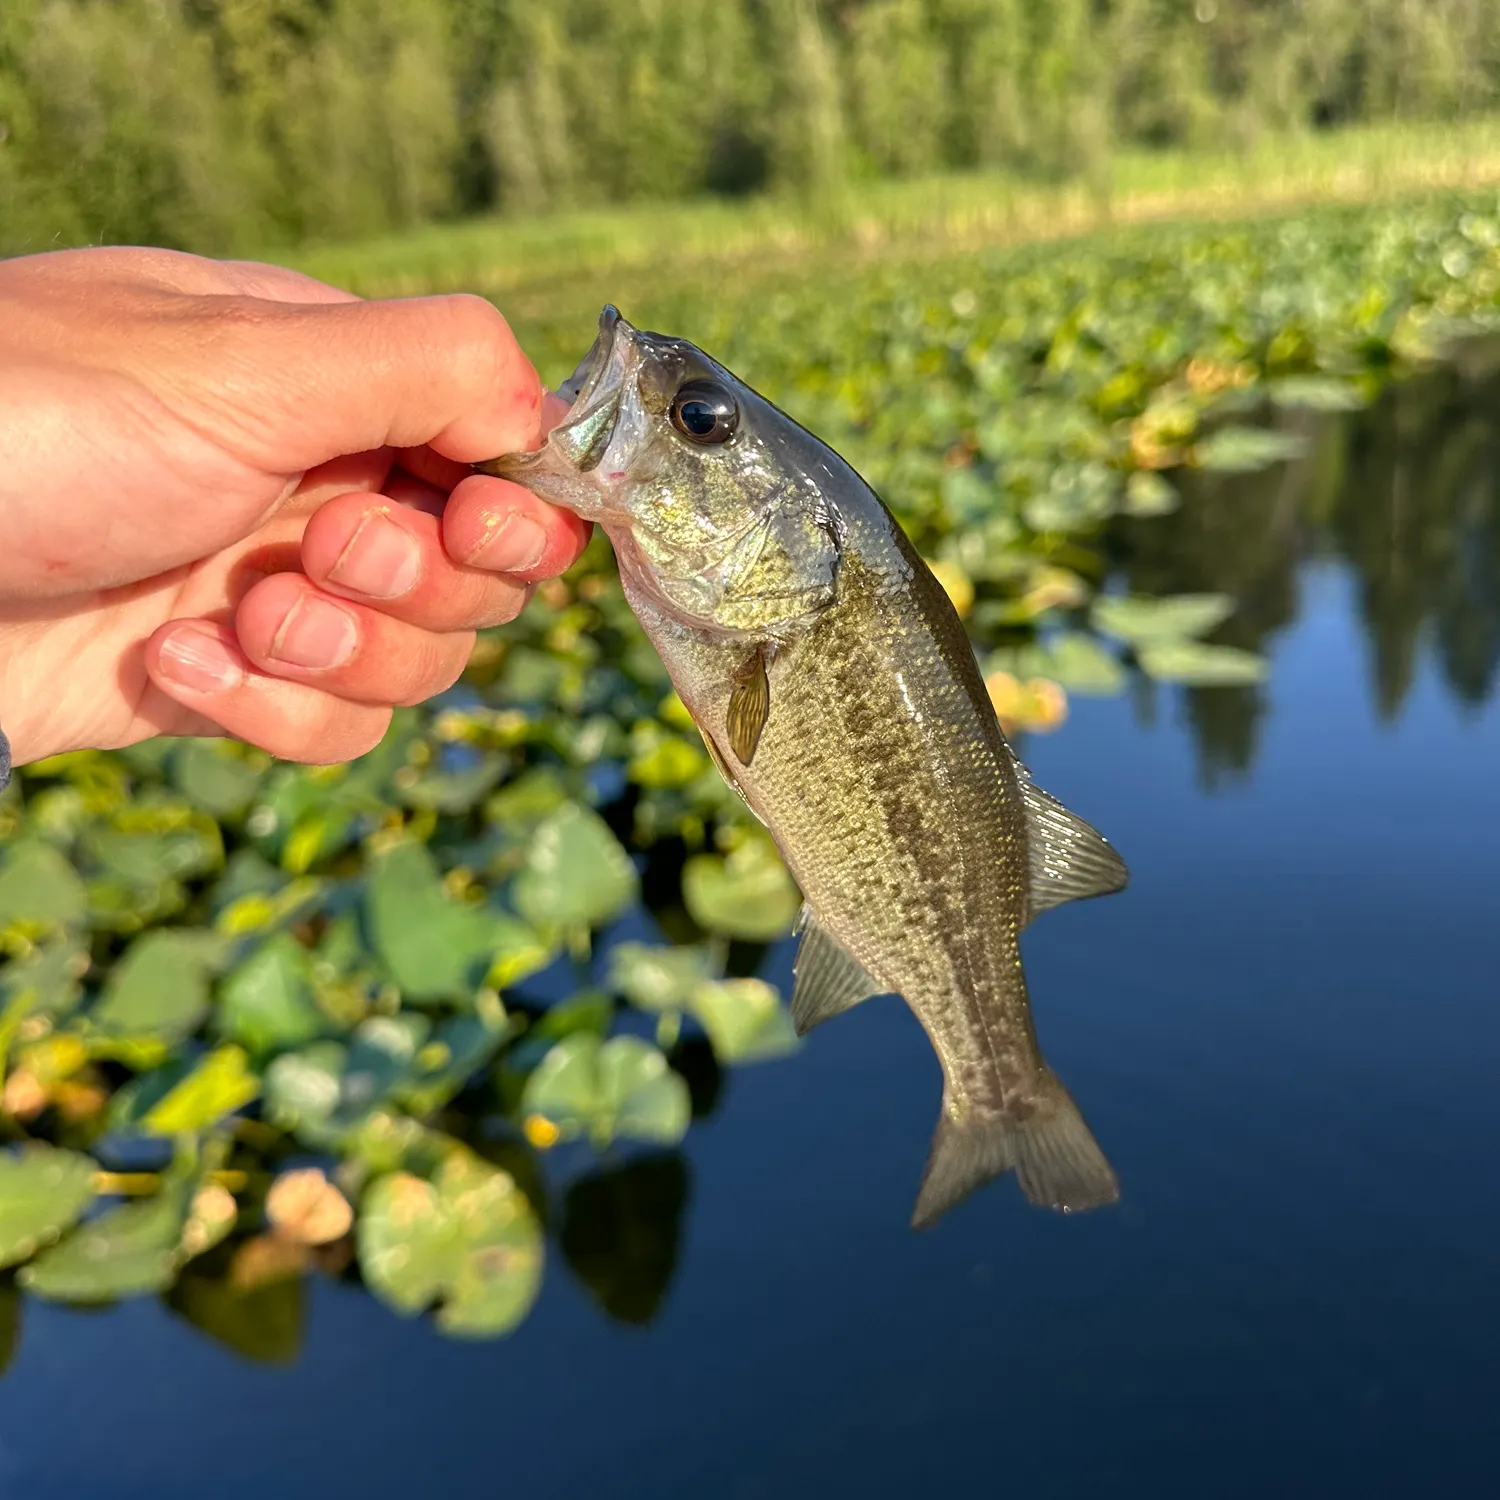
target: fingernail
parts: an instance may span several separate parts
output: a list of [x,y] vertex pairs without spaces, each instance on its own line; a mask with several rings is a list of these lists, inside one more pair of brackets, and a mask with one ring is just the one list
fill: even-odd
[[525,515],[512,512],[502,516],[487,516],[485,540],[466,559],[469,564],[498,572],[524,571],[539,563],[546,549],[547,535],[542,526]]
[[352,656],[357,642],[356,623],[345,610],[321,598],[304,595],[293,604],[273,638],[269,654],[272,659],[286,664],[313,669],[328,669],[342,665]]
[[170,682],[189,691],[200,693],[219,693],[235,687],[243,680],[244,673],[237,660],[215,631],[203,626],[182,626],[164,639],[158,652],[158,671]]
[[392,599],[408,592],[417,581],[421,566],[420,548],[415,538],[401,526],[378,512],[371,512],[364,517],[329,573],[329,579],[344,587],[372,598]]

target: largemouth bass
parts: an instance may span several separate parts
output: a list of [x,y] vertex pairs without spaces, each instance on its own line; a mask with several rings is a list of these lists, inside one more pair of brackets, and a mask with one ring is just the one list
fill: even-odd
[[927,1225],[984,1181],[1012,1168],[1031,1202],[1071,1211],[1116,1200],[1116,1177],[1072,1099],[1041,1058],[1017,941],[1024,925],[1051,905],[1122,889],[1127,870],[1106,840],[1032,783],[1002,734],[965,631],[949,599],[879,498],[836,453],[688,342],[634,329],[609,306],[591,350],[562,392],[573,408],[540,449],[482,465],[603,526],[615,549],[624,590],[721,772],[771,832],[805,899],[791,1010],[799,1033],[874,994],[900,994],[924,1027],[943,1069],[943,1104],[912,1222]]

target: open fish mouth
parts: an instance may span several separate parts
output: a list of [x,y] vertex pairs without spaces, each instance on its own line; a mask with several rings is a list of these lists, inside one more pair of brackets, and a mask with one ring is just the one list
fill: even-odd
[[503,456],[475,465],[476,471],[508,478],[521,478],[544,465],[552,467],[559,456],[580,473],[596,467],[602,457],[613,433],[628,375],[636,359],[634,330],[613,305],[606,305],[601,314],[596,339],[572,375],[558,387],[557,393],[571,404],[571,413],[551,431],[540,450]]

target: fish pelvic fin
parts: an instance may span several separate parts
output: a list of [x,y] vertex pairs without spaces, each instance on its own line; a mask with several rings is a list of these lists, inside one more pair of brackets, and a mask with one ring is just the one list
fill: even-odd
[[794,963],[794,984],[790,1008],[794,1029],[800,1037],[821,1022],[844,1012],[869,997],[885,991],[859,963],[813,916],[804,905],[799,927],[803,935]]
[[1116,1176],[1069,1093],[1051,1071],[1044,1069],[1034,1108],[1025,1118],[975,1110],[955,1117],[946,1098],[911,1221],[914,1228],[927,1228],[982,1184],[1012,1168],[1030,1203],[1067,1213],[1114,1203],[1120,1195]]
[[1029,773],[1018,761],[1016,767],[1024,800],[1030,853],[1028,919],[1065,902],[1110,894],[1125,888],[1129,871],[1117,851],[1094,829],[1031,780]]

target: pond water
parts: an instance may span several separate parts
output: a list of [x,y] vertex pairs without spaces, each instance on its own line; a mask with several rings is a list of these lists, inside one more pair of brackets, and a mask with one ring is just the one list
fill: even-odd
[[[549,1274],[534,1312],[510,1339],[466,1344],[385,1310],[353,1280],[314,1279],[262,1311],[260,1364],[212,1341],[164,1303],[143,1298],[97,1314],[27,1302],[21,1343],[0,1387],[0,1494],[47,1500],[514,1494],[528,1499],[926,1494],[1231,1496],[1477,1493],[1491,1476],[1493,1397],[1499,1380],[1500,936],[1495,894],[1500,716],[1492,697],[1500,640],[1500,384],[1457,370],[1397,389],[1367,414],[1321,424],[1308,459],[1255,476],[1196,484],[1175,517],[1123,525],[1113,542],[1123,584],[1150,593],[1225,588],[1243,602],[1223,639],[1268,652],[1268,685],[1075,703],[1065,729],[1023,746],[1039,780],[1118,843],[1134,874],[1126,894],[1045,915],[1024,944],[1040,1036],[1120,1172],[1119,1208],[1067,1219],[1029,1209],[1009,1181],[980,1192],[927,1234],[905,1227],[938,1105],[939,1071],[918,1027],[897,1000],[877,1000],[822,1028],[795,1058],[735,1071],[681,1154],[629,1156],[573,1192],[563,1247],[576,1274]],[[792,949],[778,946],[761,972],[786,985]]]

